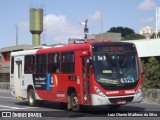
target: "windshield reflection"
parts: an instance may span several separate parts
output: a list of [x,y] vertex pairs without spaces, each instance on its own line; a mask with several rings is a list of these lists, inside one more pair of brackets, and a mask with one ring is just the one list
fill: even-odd
[[137,81],[139,77],[137,61],[137,57],[135,52],[128,52],[123,53],[110,52],[106,53],[94,53],[93,56],[93,62],[95,78],[98,82],[108,84],[124,84],[133,83]]

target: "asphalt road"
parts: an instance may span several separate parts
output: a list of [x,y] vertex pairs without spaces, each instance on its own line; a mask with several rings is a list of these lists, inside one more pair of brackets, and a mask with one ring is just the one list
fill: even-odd
[[[83,106],[83,111],[79,112],[75,112],[69,111],[67,110],[66,106],[62,106],[60,103],[52,102],[47,101],[43,106],[39,107],[29,107],[27,100],[21,101],[16,101],[14,97],[9,94],[11,93],[4,92],[0,92],[0,112],[1,116],[2,116],[3,113],[3,118],[2,117],[0,119],[6,119],[7,120],[8,120],[8,117],[4,116],[8,113],[7,112],[11,113],[13,118],[11,119],[19,119],[22,117],[26,117],[34,115],[38,117],[41,117],[42,115],[42,118],[36,118],[41,120],[46,119],[72,119],[78,119],[76,120],[82,119],[93,120],[97,120],[97,118],[105,120],[111,120],[115,119],[120,120],[126,120],[130,119],[134,120],[137,119],[146,120],[155,119],[159,120],[160,118],[160,117],[156,117],[156,115],[160,115],[160,104],[146,103],[136,103],[124,105],[118,110],[120,111],[112,112],[114,111],[109,111],[109,109],[107,106],[93,107],[87,106]],[[144,116],[144,112],[145,113],[149,115],[149,117],[137,117],[142,115]],[[128,117],[128,114],[132,115],[132,117]],[[32,119],[30,118],[23,118],[23,120],[26,119]],[[34,113],[36,114],[31,114]],[[16,117],[19,116],[18,118]]]

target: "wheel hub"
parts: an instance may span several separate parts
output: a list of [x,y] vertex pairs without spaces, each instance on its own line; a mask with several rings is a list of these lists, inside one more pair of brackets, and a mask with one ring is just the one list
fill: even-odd
[[31,94],[29,97],[30,104],[31,103],[33,103],[33,98]]
[[76,97],[74,97],[72,101],[73,108],[74,106],[75,108],[78,104],[78,98]]

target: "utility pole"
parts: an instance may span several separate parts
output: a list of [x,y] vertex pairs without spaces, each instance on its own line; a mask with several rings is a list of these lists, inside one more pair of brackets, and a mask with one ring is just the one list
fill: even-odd
[[158,39],[159,38],[158,33],[160,29],[160,7],[156,7],[156,39]]
[[18,46],[18,25],[15,25],[16,29],[16,46]]
[[101,41],[103,37],[102,38],[103,30],[103,21],[102,10],[101,13]]

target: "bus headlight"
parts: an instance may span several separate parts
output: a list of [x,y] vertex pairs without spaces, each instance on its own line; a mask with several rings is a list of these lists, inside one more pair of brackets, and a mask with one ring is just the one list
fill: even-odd
[[138,93],[142,92],[142,84],[140,84],[136,92],[136,94],[140,94]]
[[105,95],[98,87],[94,86],[95,90],[97,93],[99,95],[103,97],[105,97]]

